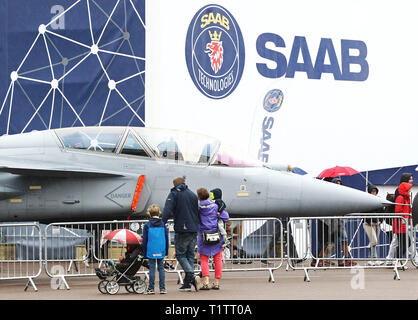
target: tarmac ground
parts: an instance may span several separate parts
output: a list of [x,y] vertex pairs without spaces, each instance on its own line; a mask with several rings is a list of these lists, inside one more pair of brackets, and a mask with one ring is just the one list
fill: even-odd
[[286,264],[273,272],[275,282],[269,282],[269,273],[265,271],[250,271],[224,272],[220,290],[180,292],[177,273],[166,273],[166,286],[168,293],[164,295],[158,293],[158,272],[156,278],[156,294],[150,295],[128,293],[122,285],[117,295],[102,294],[98,290],[99,277],[88,277],[66,278],[70,289],[55,289],[58,280],[49,278],[44,272],[34,281],[38,289],[37,293],[30,285],[27,291],[23,291],[28,280],[0,280],[0,300],[139,300],[143,301],[156,300],[228,300],[368,300],[418,300],[418,269],[409,262],[407,270],[399,270],[400,280],[394,280],[395,273],[393,268],[376,269],[349,269],[309,270],[310,282],[304,281],[304,270],[286,270]]

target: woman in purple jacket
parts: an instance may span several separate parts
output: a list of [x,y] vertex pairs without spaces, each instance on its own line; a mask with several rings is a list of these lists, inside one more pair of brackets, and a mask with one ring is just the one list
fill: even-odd
[[221,212],[219,216],[217,215],[218,207],[214,202],[209,200],[209,194],[208,190],[204,188],[197,189],[197,193],[199,202],[199,213],[200,219],[197,245],[198,243],[198,254],[199,252],[203,279],[201,290],[209,290],[209,266],[208,261],[210,256],[212,256],[215,264],[215,277],[212,289],[219,290],[219,281],[222,275],[222,268],[223,238],[220,234],[220,242],[213,244],[207,244],[203,242],[203,231],[208,232],[216,232],[218,229],[218,219],[222,219],[226,223],[229,219],[229,215],[225,210]]

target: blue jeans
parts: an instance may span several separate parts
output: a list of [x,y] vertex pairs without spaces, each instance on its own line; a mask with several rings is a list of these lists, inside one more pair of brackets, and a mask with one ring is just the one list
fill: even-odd
[[176,257],[183,269],[185,273],[185,277],[184,282],[185,285],[189,285],[193,279],[194,269],[194,263],[195,249],[197,241],[197,233],[175,233],[175,245]]
[[345,257],[344,253],[343,242],[345,242],[347,246],[348,244],[348,238],[345,226],[345,221],[343,220],[339,226],[339,228],[337,234],[337,239],[335,243],[336,247],[336,257],[339,258],[343,258]]
[[149,259],[149,284],[148,288],[154,290],[155,281],[156,265],[157,263],[159,275],[159,286],[160,290],[165,288],[165,276],[164,263],[163,259]]

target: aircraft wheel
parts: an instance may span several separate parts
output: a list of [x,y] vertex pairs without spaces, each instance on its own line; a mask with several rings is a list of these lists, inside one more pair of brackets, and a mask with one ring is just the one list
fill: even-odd
[[146,284],[144,280],[140,279],[134,282],[132,286],[133,291],[138,294],[143,294],[145,292],[146,288]]
[[98,290],[103,294],[107,294],[106,287],[106,286],[109,281],[107,280],[101,280],[98,285]]
[[119,290],[120,286],[119,285],[116,281],[109,281],[106,285],[106,289],[107,293],[111,294],[112,295],[117,294]]

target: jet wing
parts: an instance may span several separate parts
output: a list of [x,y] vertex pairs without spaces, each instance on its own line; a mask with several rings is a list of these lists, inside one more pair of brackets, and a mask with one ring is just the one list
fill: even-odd
[[0,165],[0,172],[5,172],[13,174],[22,175],[34,176],[51,177],[63,178],[68,177],[84,177],[88,178],[101,177],[119,177],[124,175],[116,172],[98,170],[84,169],[67,167],[62,169],[58,168],[41,168],[31,167],[33,168],[25,167],[15,167]]

